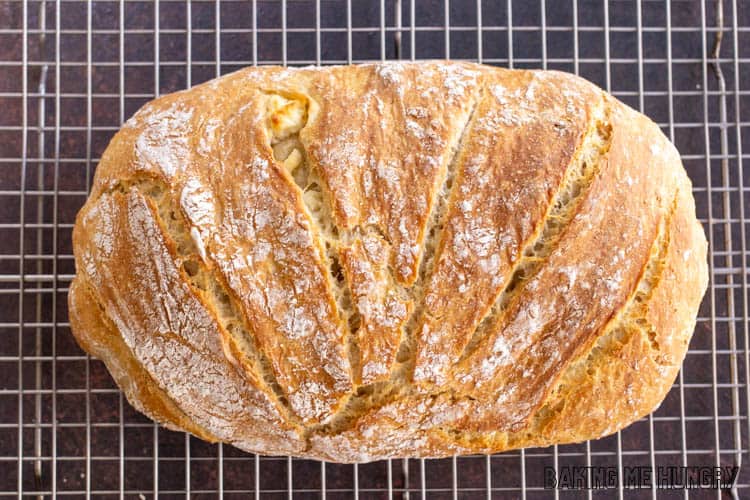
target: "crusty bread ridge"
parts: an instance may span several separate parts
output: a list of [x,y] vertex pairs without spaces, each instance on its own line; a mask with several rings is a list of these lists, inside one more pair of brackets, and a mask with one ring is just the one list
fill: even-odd
[[99,163],[89,199],[78,215],[73,235],[77,274],[69,291],[70,327],[83,349],[103,360],[131,404],[167,427],[262,454],[286,454],[344,462],[359,462],[398,457],[434,457],[581,441],[610,434],[657,408],[671,386],[684,358],[707,282],[706,239],[696,218],[690,183],[676,151],[653,122],[582,79],[561,72],[506,70],[468,63],[422,62],[319,68],[249,68],[148,103],[115,135]]

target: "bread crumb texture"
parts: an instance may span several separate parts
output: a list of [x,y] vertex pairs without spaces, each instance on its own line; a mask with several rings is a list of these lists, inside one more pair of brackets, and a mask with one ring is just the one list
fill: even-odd
[[676,151],[653,122],[584,80],[561,72],[504,70],[480,65],[437,61],[319,68],[249,68],[150,102],[125,123],[102,156],[89,199],[78,215],[73,235],[77,272],[69,296],[71,329],[84,350],[102,359],[134,407],[165,425],[261,454],[286,454],[343,462],[495,452],[514,448],[576,442],[613,433],[656,408],[672,385],[688,346],[707,281],[706,238],[696,218],[690,184]]

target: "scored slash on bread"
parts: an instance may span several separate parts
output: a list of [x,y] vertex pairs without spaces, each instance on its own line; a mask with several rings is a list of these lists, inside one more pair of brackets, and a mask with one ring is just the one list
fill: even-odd
[[612,433],[653,410],[666,395],[684,357],[707,281],[706,240],[696,218],[690,183],[675,149],[651,121],[584,80],[561,72],[505,70],[467,63],[423,62],[320,68],[249,68],[148,103],[122,127],[102,156],[89,198],[73,228],[77,273],[70,290],[71,327],[82,348],[102,359],[134,407],[167,426],[254,452],[357,462],[399,457],[433,457],[580,441]]

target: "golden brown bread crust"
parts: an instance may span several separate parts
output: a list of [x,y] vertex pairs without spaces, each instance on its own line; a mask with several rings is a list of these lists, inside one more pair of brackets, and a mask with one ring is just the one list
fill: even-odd
[[77,335],[76,338],[83,349],[104,361],[110,373],[135,408],[174,430],[185,430],[205,440],[216,441],[216,437],[194,424],[161,389],[144,368],[140,365],[113,326],[102,313],[97,301],[90,291],[82,278],[77,278],[71,285],[69,294],[70,306],[70,321],[74,332],[85,331],[88,335]]
[[168,426],[259,453],[286,454],[351,462],[393,457],[440,456],[580,441],[612,433],[653,410],[669,390],[684,357],[707,281],[706,239],[696,219],[691,187],[675,149],[651,121],[580,78],[557,72],[510,71],[472,64],[425,62],[300,69],[250,68],[149,103],[124,125],[102,156],[89,200],[79,214],[73,234],[77,273],[69,297],[73,332],[84,349],[102,359],[136,408]]

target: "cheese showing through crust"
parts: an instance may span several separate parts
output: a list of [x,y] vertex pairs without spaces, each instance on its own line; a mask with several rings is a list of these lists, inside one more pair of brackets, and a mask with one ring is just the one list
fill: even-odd
[[675,149],[651,121],[580,78],[553,71],[510,71],[472,64],[429,62],[298,69],[250,68],[148,103],[125,124],[102,156],[89,200],[80,212],[73,232],[77,271],[69,296],[72,330],[82,347],[102,359],[134,407],[169,427],[251,451],[352,462],[401,457],[434,457],[581,441],[612,433],[653,410],[667,394],[685,354],[707,279],[705,236],[696,219],[690,184]]

